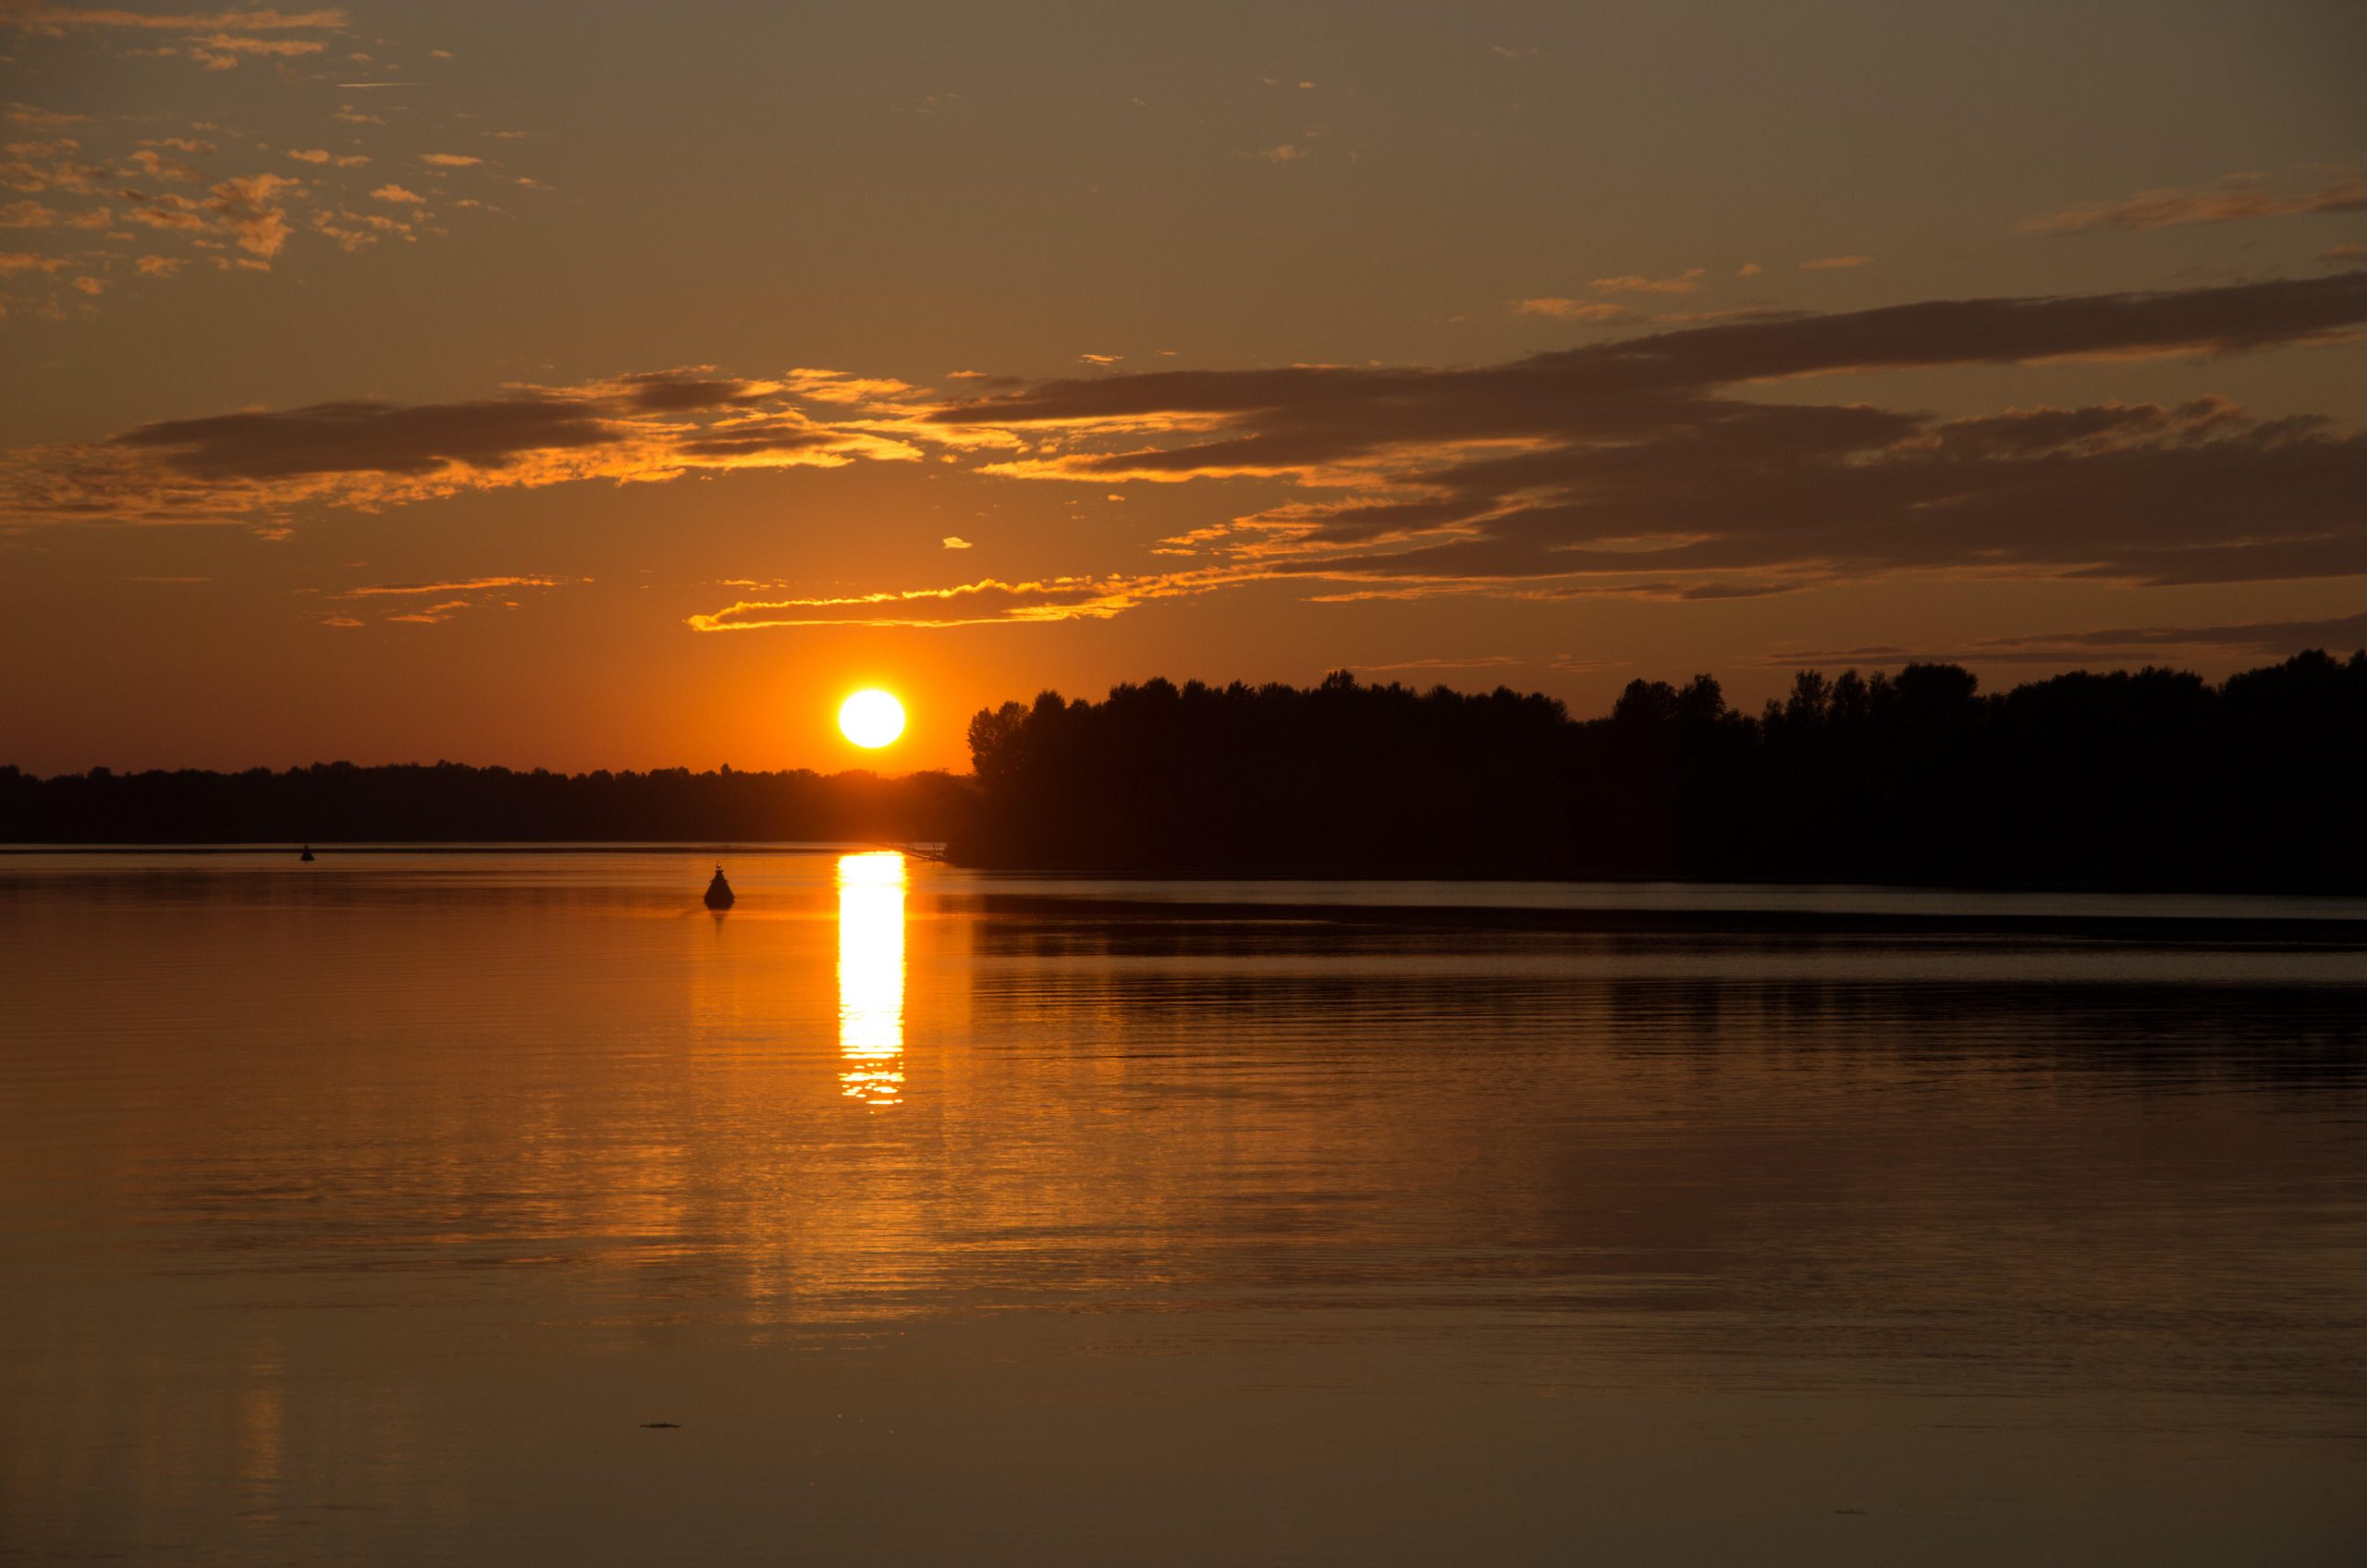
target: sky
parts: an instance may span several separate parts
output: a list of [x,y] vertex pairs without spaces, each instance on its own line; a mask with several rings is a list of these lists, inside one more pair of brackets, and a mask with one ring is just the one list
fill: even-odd
[[[445,760],[550,768],[966,766],[965,724],[980,706],[1147,679],[1309,682],[1343,667],[1367,680],[1546,691],[1591,716],[1630,680],[1715,673],[1745,706],[1782,691],[1796,671],[1956,658],[1993,689],[2064,669],[2171,664],[2217,677],[2306,648],[2367,643],[2367,10],[2338,3],[1515,5],[441,4],[208,11],[0,2],[0,759],[36,771]],[[867,684],[904,698],[907,739],[865,754],[835,734],[839,701]]]

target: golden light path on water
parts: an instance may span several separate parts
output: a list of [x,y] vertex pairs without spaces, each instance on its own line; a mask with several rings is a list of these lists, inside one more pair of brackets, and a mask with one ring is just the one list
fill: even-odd
[[842,1094],[876,1107],[899,1103],[903,1086],[904,908],[906,885],[904,855],[892,851],[846,854],[838,860],[836,878],[839,896],[839,1025]]

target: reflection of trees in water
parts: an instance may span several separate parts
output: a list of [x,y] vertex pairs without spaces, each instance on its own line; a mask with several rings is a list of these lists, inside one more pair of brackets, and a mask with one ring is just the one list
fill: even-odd
[[1797,1053],[1882,1051],[1929,1068],[2015,1072],[2042,1068],[2088,1076],[2128,1075],[2131,1087],[2189,1088],[2213,1083],[2263,1087],[2357,1086],[2367,1075],[2367,988],[2326,986],[2182,985],[2126,982],[1865,982],[1813,981],[1752,983],[1624,982],[1613,986],[1613,1010],[1633,1024],[1660,1018],[1674,1021],[1649,1047],[1714,1051],[1736,1035],[1768,1049]]
[[[1903,942],[1857,936],[1502,931],[1370,922],[1163,920],[1139,913],[1130,921],[996,920],[980,923],[980,954],[1016,962],[979,969],[973,985],[983,1011],[1067,1011],[1083,991],[1141,1027],[1199,1017],[1249,1025],[1261,1019],[1435,1028],[1460,1046],[1543,1038],[1581,1041],[1621,1054],[1880,1055],[1929,1071],[2017,1073],[2042,1066],[2085,1076],[2128,1074],[2136,1085],[2352,1086],[2367,1076],[2367,985],[2214,978],[2204,984],[2110,977],[2131,963],[2131,949],[2104,944],[2087,949],[1957,935]],[[2288,956],[2307,970],[2354,962],[2346,950],[2224,952],[2228,971]],[[2057,971],[2091,962],[2103,978],[2017,975],[2029,964]],[[2133,956],[2158,966],[2184,964],[2176,949],[2147,949]],[[1786,968],[1876,972],[1794,977]],[[1880,970],[1951,971],[1885,978]]]
[[[2130,967],[2140,955],[1976,937],[1906,942],[1820,937],[1597,934],[1281,923],[1231,926],[1145,914],[1128,924],[1009,917],[982,922],[972,985],[978,1049],[1036,1096],[1091,1098],[1142,1131],[1140,1151],[1098,1149],[1098,1189],[1164,1193],[1165,1230],[1142,1241],[1144,1263],[1191,1301],[1301,1299],[1340,1306],[1436,1305],[1568,1328],[1601,1354],[1674,1349],[1724,1356],[1735,1374],[1906,1384],[1975,1364],[1990,1386],[2031,1390],[2079,1380],[2204,1387],[2233,1363],[2162,1350],[2197,1342],[2197,1302],[2254,1303],[2265,1288],[2295,1305],[2209,1329],[2230,1358],[2269,1358],[2339,1333],[2318,1311],[2351,1266],[2296,1231],[2281,1194],[2346,1179],[2341,1126],[2362,1080],[2361,986],[2030,978],[2036,965]],[[2257,955],[2154,952],[2147,962],[2238,971]]]

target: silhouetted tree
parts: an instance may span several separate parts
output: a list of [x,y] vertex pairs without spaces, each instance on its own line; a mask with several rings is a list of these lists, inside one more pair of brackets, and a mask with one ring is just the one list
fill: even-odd
[[978,800],[953,852],[973,864],[1152,871],[1789,877],[2146,887],[2367,888],[2367,817],[2354,801],[2367,759],[2367,652],[2342,662],[2315,652],[2213,686],[2191,674],[2165,670],[2063,675],[1984,697],[1972,673],[1954,664],[1911,663],[1894,674],[1804,670],[1757,718],[1729,709],[1717,680],[1629,682],[1606,717],[1576,723],[1545,697],[1364,685],[1340,671],[1313,688],[1122,684],[1098,704],[1047,694],[979,714],[971,729]]

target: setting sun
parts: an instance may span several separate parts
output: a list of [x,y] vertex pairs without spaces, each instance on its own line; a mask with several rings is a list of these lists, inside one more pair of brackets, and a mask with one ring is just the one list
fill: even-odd
[[904,710],[896,697],[883,690],[866,689],[849,697],[839,711],[839,726],[848,741],[867,750],[884,747],[897,740],[904,730],[906,720]]

